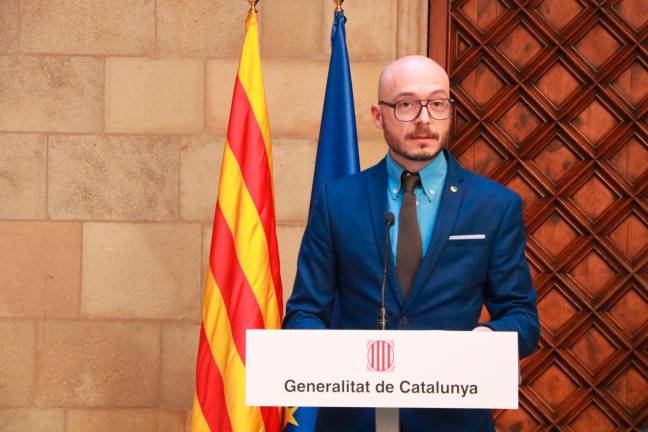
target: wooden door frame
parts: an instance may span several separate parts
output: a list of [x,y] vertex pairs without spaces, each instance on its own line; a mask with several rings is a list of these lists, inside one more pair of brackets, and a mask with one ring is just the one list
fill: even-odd
[[450,14],[449,13],[451,0],[429,0],[428,17],[428,56],[434,60],[443,67],[447,71],[448,67],[447,62],[447,43]]

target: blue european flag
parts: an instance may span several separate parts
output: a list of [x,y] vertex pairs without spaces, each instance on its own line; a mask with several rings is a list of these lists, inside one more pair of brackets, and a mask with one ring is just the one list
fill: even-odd
[[331,38],[332,51],[330,61],[317,153],[311,197],[311,209],[323,183],[358,172],[360,168],[353,94],[346,39],[345,25],[346,19],[342,11],[335,13]]
[[[310,207],[311,208],[322,187],[326,182],[355,173],[360,170],[354,103],[345,28],[346,16],[340,11],[335,12],[331,38],[332,48],[317,152]],[[285,432],[315,432],[318,408],[314,407],[293,407],[285,409]],[[339,306],[336,299],[333,312],[332,327],[337,327],[339,320]]]

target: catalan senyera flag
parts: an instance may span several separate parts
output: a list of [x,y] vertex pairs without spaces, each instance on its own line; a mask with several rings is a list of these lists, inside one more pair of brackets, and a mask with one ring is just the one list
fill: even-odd
[[276,407],[249,407],[245,405],[245,375],[246,329],[280,328],[283,312],[282,292],[276,232],[270,130],[259,54],[257,13],[251,10],[246,22],[246,33],[234,89],[226,143],[222,161],[219,189],[214,219],[208,271],[206,275],[197,366],[196,385],[191,428],[192,432],[243,432],[260,431],[277,432],[281,430],[281,410]]

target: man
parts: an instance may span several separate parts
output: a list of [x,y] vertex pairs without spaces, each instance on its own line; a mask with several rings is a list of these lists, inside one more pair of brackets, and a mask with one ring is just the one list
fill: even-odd
[[[333,298],[338,294],[341,308],[340,325],[341,329],[375,329],[377,324],[385,239],[385,212],[393,212],[395,223],[390,232],[388,287],[385,298],[390,329],[425,329],[495,331],[514,331],[518,333],[520,357],[528,356],[535,349],[539,336],[536,298],[524,254],[525,238],[521,200],[517,194],[494,182],[463,169],[446,149],[452,113],[448,76],[440,66],[424,56],[403,57],[386,67],[379,80],[379,102],[371,108],[375,126],[383,130],[389,151],[385,159],[366,171],[331,182],[325,186],[313,207],[301,246],[294,290],[288,302],[284,328],[329,328]],[[405,432],[432,431],[439,432],[494,431],[490,410],[400,409],[401,429]],[[318,431],[373,431],[375,410],[370,409],[321,408],[318,417]],[[479,325],[478,321],[483,304],[490,311],[491,321]]]

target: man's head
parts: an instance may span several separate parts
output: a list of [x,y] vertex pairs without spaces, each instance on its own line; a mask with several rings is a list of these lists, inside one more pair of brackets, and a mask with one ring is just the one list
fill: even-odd
[[[429,111],[424,108],[410,121],[402,121],[413,117],[396,110],[403,108],[402,104],[397,108],[390,106],[405,101],[414,101],[414,115],[419,107],[417,100],[426,100],[449,99],[449,79],[442,67],[432,60],[423,56],[409,56],[398,59],[386,67],[380,76],[378,93],[379,103],[372,106],[372,117],[377,128],[383,129],[385,139],[395,160],[408,169],[405,165],[421,167],[434,158],[447,143],[450,126],[450,117],[438,120],[431,116],[430,111],[436,117],[444,117],[443,113],[435,112],[430,102]],[[410,106],[405,102],[405,107]]]

